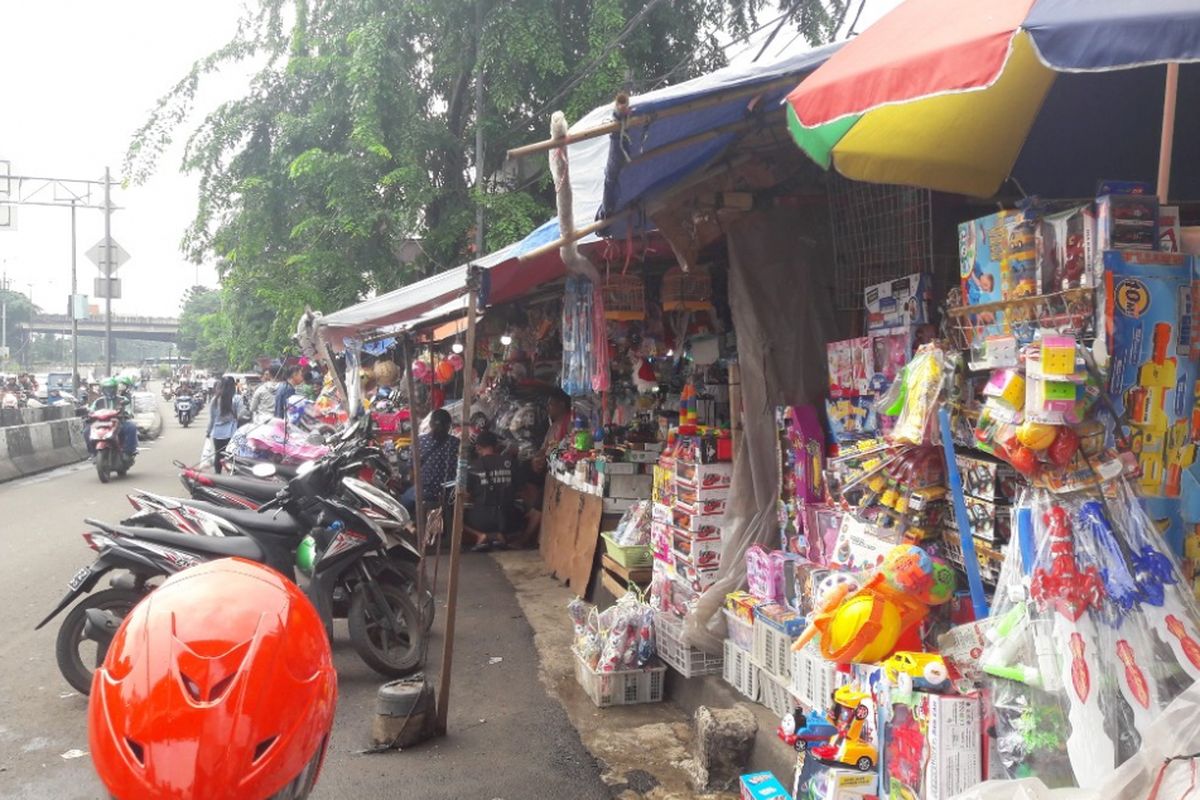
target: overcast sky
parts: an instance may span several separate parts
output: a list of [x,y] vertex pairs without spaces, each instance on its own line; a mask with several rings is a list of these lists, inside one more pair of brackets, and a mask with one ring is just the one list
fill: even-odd
[[[233,34],[243,3],[239,0],[0,0],[5,35],[0,42],[0,160],[10,160],[13,175],[100,179],[107,165],[119,179],[122,158],[133,133],[145,120],[156,99],[169,89],[196,60],[220,46]],[[114,303],[114,313],[174,317],[184,291],[195,282],[215,286],[216,276],[210,264],[195,267],[182,257],[178,243],[195,210],[196,179],[179,174],[179,143],[161,160],[157,174],[147,184],[115,192],[114,203],[124,208],[113,217],[113,237],[133,257],[120,271],[124,297]],[[0,232],[0,266],[16,290],[28,294],[31,284],[35,303],[50,313],[64,313],[70,288],[69,212],[53,208],[27,207],[18,209],[16,230]],[[97,271],[83,254],[104,235],[102,213],[84,210],[78,213],[79,292],[90,295]],[[203,111],[241,93],[245,86],[245,71],[209,78],[196,105]],[[859,32],[900,0],[867,0]],[[778,57],[780,50],[803,45],[783,31],[764,57]],[[730,51],[731,58],[747,57],[741,50],[757,52],[757,41]]]

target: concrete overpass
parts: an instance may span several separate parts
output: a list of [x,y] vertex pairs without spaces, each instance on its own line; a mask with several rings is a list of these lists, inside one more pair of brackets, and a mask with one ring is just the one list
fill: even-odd
[[[133,340],[175,342],[178,338],[179,322],[177,318],[122,316],[113,315],[112,320],[112,332],[113,338]],[[49,333],[69,335],[71,330],[71,319],[66,315],[41,314],[34,317],[31,323],[21,323],[18,328],[26,333]],[[80,336],[103,337],[105,333],[105,322],[102,315],[84,320],[80,320],[78,330]]]

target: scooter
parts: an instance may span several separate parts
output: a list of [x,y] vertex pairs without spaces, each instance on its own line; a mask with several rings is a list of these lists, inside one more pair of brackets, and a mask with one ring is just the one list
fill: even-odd
[[178,395],[174,401],[174,409],[178,420],[183,427],[187,429],[194,417],[193,406],[193,399],[191,395]]
[[120,440],[121,423],[125,416],[123,412],[115,409],[105,409],[92,412],[89,418],[90,425],[89,436],[93,443],[96,470],[101,483],[108,483],[113,472],[124,478],[133,464],[136,456],[126,452]]

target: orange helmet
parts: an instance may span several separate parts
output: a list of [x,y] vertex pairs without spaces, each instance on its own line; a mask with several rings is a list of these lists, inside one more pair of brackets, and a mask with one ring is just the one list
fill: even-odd
[[317,611],[294,584],[265,566],[240,559],[225,559],[196,566],[172,577],[133,609],[115,636],[102,666],[95,672],[89,708],[89,741],[93,762],[108,791],[118,800],[165,797],[213,800],[297,800],[308,795],[317,779],[333,722],[337,690],[329,643]]

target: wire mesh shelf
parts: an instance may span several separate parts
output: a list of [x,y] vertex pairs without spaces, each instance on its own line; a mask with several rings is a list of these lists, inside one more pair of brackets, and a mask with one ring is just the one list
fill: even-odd
[[858,182],[832,175],[828,185],[835,268],[834,296],[837,310],[856,310],[862,308],[865,289],[869,286],[915,273],[934,272],[932,221],[932,195],[928,189]]
[[984,354],[988,341],[1007,336],[1015,337],[1019,344],[1029,344],[1038,331],[1068,332],[1085,341],[1095,337],[1095,316],[1096,294],[1093,288],[1076,288],[1050,294],[1024,297],[976,305],[947,308],[949,334],[959,348],[969,352],[974,363]]

